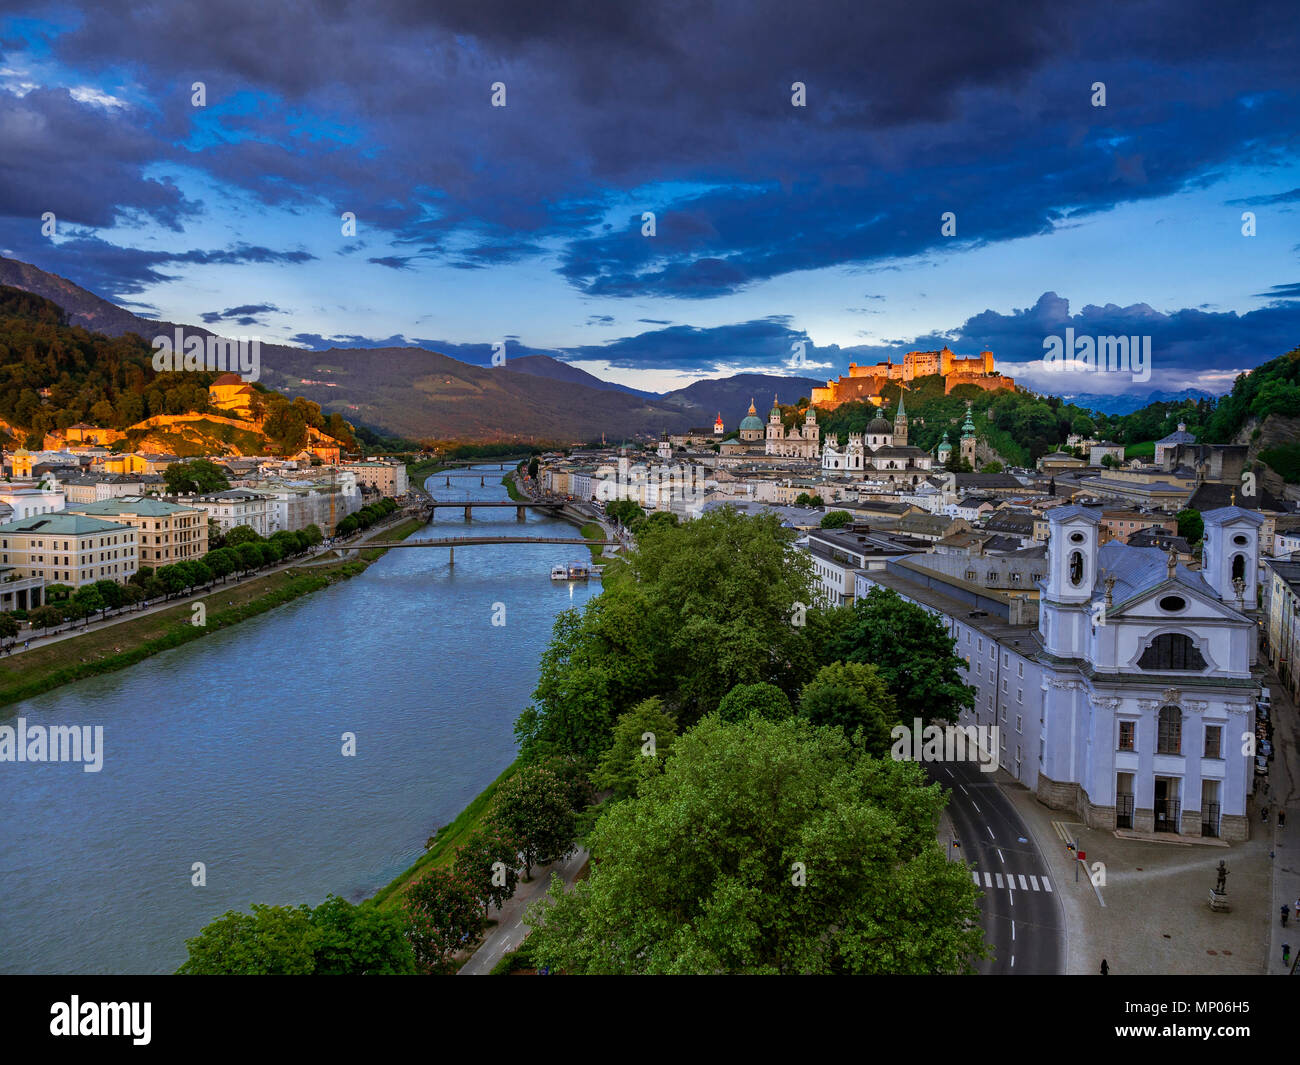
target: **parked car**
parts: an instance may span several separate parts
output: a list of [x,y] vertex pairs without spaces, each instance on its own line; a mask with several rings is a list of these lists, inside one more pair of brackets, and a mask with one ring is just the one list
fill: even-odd
[[1259,746],[1259,753],[1263,754],[1265,757],[1271,759],[1273,755],[1273,749],[1271,744],[1268,740],[1264,740]]
[[1255,760],[1255,772],[1260,775],[1267,775],[1268,771],[1268,760],[1263,754],[1258,754]]

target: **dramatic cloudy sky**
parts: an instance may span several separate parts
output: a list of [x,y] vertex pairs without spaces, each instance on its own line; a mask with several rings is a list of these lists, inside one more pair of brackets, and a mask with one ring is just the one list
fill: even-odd
[[[546,351],[633,386],[663,391],[702,377],[755,369],[820,376],[915,348],[993,349],[1004,372],[1056,393],[1228,388],[1235,374],[1300,344],[1300,15],[1293,0],[1228,5],[1220,0],[975,3],[964,0],[617,2],[613,0],[210,0],[204,3],[7,3],[0,15],[0,252],[57,273],[145,315],[313,347],[409,342],[484,363],[502,339],[511,353]],[[1078,334],[1151,336],[1154,372],[1145,385],[1119,375],[1045,373],[1043,339],[1069,326]],[[792,342],[807,341],[805,367],[792,368]],[[792,83],[806,85],[806,107],[792,106]],[[44,211],[58,219],[53,239],[40,233]],[[656,235],[643,236],[642,212],[655,212]],[[356,236],[342,234],[343,212],[356,215]],[[944,212],[956,215],[956,235],[940,232]],[[491,105],[496,82],[505,84],[505,107]],[[1243,235],[1243,213],[1255,215],[1255,236]],[[194,83],[204,84],[207,105],[194,106]]]

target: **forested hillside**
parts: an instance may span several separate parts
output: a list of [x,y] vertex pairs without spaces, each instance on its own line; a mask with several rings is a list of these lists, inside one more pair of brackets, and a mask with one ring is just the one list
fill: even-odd
[[[110,337],[68,324],[66,313],[50,300],[20,289],[0,285],[0,419],[15,430],[16,443],[39,449],[46,433],[81,423],[126,431],[138,423],[155,416],[211,413],[207,387],[220,375],[215,372],[158,373],[153,369],[151,345],[135,334]],[[341,441],[347,448],[355,447],[351,426],[337,413],[326,417],[317,404],[300,397],[294,400],[254,383],[254,406],[262,420],[261,432],[278,453],[292,452],[307,442],[308,425]]]

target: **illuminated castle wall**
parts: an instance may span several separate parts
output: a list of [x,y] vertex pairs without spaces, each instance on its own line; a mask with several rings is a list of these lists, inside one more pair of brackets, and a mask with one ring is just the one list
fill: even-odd
[[907,382],[919,377],[942,375],[945,380],[945,395],[958,385],[969,384],[988,391],[1014,390],[1014,379],[995,374],[993,352],[985,351],[976,357],[960,358],[950,349],[945,347],[938,351],[915,351],[906,353],[901,364],[892,364],[892,358],[886,362],[868,366],[849,363],[849,374],[812,390],[811,403],[823,409],[832,409],[846,402],[868,401],[879,405],[882,399],[880,389],[887,381]]

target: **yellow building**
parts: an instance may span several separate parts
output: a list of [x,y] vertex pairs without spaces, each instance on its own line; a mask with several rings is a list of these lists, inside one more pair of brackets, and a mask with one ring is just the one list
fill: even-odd
[[105,519],[132,527],[138,531],[138,563],[156,568],[181,561],[192,561],[205,555],[208,550],[207,514],[199,509],[141,496],[127,496],[90,503],[68,503],[67,512]]
[[209,400],[214,408],[244,417],[251,417],[251,412],[253,389],[236,374],[226,373],[219,377],[209,388]]
[[74,588],[106,579],[124,583],[137,569],[137,531],[131,526],[81,514],[64,511],[30,517],[0,525],[0,566],[13,566],[12,575],[19,578],[39,577],[49,584],[65,584]]

